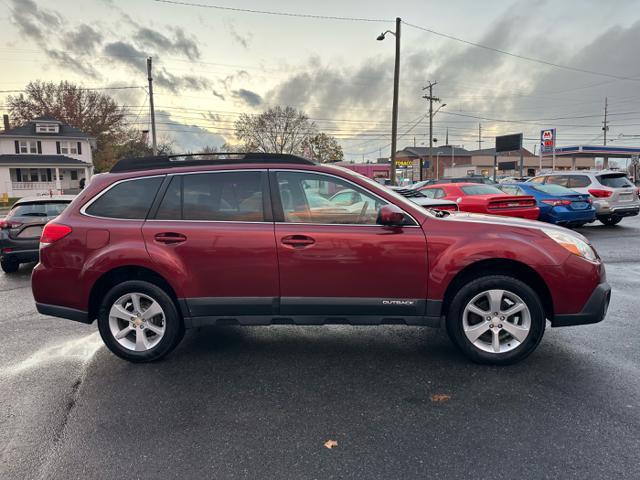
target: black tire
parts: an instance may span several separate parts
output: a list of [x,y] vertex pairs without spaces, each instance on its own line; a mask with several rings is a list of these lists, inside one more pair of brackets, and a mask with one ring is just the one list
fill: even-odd
[[623,218],[619,216],[615,216],[611,215],[613,216],[601,217],[599,218],[600,222],[607,226],[613,226],[618,224],[622,219]]
[[4,260],[4,259],[0,261],[0,268],[6,273],[14,273],[18,271],[19,267],[19,262],[10,260]]
[[[484,364],[507,365],[521,361],[533,352],[542,339],[546,325],[546,320],[543,305],[539,297],[533,289],[523,282],[512,277],[501,275],[493,275],[478,278],[471,281],[458,290],[450,304],[446,321],[447,332],[452,342],[461,350],[464,355],[474,362]],[[465,335],[463,325],[463,314],[466,306],[475,296],[485,291],[493,289],[499,289],[508,291],[520,297],[529,310],[531,320],[530,331],[522,343],[512,350],[501,353],[489,353],[475,346]]]
[[[99,308],[98,321],[98,326],[102,339],[111,352],[123,359],[136,363],[156,361],[168,355],[180,342],[184,335],[184,323],[175,304],[169,295],[161,288],[154,284],[145,281],[134,280],[124,282],[113,287],[105,296]],[[165,332],[161,339],[153,348],[141,352],[128,349],[117,341],[111,331],[109,324],[109,312],[114,303],[122,296],[134,292],[141,293],[151,298],[161,305],[165,318]]]

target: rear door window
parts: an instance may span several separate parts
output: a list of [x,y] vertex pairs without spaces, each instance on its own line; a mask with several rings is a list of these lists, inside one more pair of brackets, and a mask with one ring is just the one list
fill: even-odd
[[610,174],[608,175],[601,175],[597,177],[598,181],[604,186],[612,188],[619,188],[632,187],[633,185],[631,181],[623,174]]
[[546,180],[546,184],[551,184],[560,185],[566,187],[567,187],[568,183],[568,176],[564,175],[551,175],[553,176],[548,176]]
[[569,188],[583,188],[587,187],[592,183],[589,177],[585,175],[568,175],[568,183],[566,186]]
[[193,174],[176,176],[172,179],[154,218],[168,220],[230,221],[259,222],[265,221],[262,182],[262,172],[256,171],[247,171],[243,172],[229,172]]
[[122,219],[145,219],[162,181],[164,177],[151,177],[124,181],[116,185],[109,189],[86,208],[85,212],[90,215],[100,217]]

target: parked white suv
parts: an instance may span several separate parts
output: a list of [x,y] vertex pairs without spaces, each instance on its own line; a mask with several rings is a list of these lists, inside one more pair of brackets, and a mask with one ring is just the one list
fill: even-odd
[[606,225],[614,225],[619,223],[623,217],[639,215],[640,209],[640,202],[638,190],[628,178],[625,173],[607,170],[601,171],[566,171],[543,174],[530,179],[529,182],[561,185],[583,194],[590,194],[595,208],[597,219]]

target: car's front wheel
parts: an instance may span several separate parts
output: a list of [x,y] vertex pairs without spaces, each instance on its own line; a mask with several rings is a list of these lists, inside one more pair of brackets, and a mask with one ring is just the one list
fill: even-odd
[[497,364],[505,365],[515,363],[523,359],[533,352],[541,340],[545,329],[545,315],[542,303],[536,292],[523,282],[508,276],[496,275],[483,277],[470,281],[457,292],[451,302],[447,318],[447,330],[450,338],[468,358],[478,363]]
[[99,311],[98,322],[99,331],[104,342],[115,355],[133,362],[147,362],[157,360],[167,355],[178,345],[184,333],[183,321],[171,297],[161,288],[149,282],[135,280],[124,282],[113,287],[104,298]]
[[6,273],[14,273],[18,271],[19,267],[19,262],[18,262],[14,260],[8,260],[4,259],[0,261],[0,268]]

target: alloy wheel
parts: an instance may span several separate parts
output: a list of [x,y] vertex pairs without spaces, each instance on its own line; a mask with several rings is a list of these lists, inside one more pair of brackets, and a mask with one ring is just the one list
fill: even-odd
[[475,347],[483,351],[496,354],[501,354],[513,350],[523,343],[531,331],[531,313],[525,302],[516,294],[507,290],[497,289],[491,289],[479,293],[470,300],[465,307],[462,318],[464,334]]
[[114,302],[109,312],[109,330],[117,342],[126,349],[141,352],[154,348],[162,339],[165,333],[166,325],[165,313],[160,304],[150,296],[142,293],[132,292],[122,296]]

